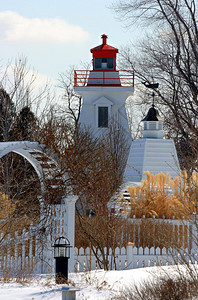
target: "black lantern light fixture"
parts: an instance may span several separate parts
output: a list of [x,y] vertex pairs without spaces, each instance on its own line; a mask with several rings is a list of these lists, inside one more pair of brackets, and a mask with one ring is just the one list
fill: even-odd
[[71,249],[70,243],[68,239],[64,237],[60,237],[56,239],[53,248],[54,246],[54,257],[56,261],[55,270],[56,275],[55,278],[57,284],[58,282],[58,284],[66,282],[68,279],[68,260],[70,257],[70,247]]

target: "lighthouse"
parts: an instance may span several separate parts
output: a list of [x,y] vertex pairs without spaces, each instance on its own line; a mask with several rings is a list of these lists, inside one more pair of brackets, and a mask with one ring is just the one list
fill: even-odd
[[74,70],[74,90],[82,97],[83,101],[79,122],[81,125],[91,129],[97,137],[101,136],[106,133],[112,122],[119,123],[119,126],[122,126],[127,138],[131,141],[131,136],[129,128],[125,105],[126,99],[134,93],[134,72],[129,70],[117,70],[117,57],[118,49],[107,44],[107,34],[102,34],[102,44],[91,49],[92,57],[92,70]]

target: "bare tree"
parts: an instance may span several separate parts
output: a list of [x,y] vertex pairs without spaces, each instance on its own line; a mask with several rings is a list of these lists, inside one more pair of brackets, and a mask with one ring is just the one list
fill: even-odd
[[123,1],[116,1],[114,8],[116,12],[128,26],[140,26],[144,29],[147,25],[148,32],[138,44],[123,49],[121,63],[130,68],[134,68],[138,82],[139,92],[142,98],[142,103],[146,103],[149,97],[145,94],[149,92],[142,83],[146,85],[154,83],[159,83],[159,89],[154,89],[155,99],[155,104],[164,116],[165,122],[165,128],[167,137],[174,138],[177,146],[181,167],[188,171],[187,182],[187,191],[193,188],[195,192],[195,198],[189,197],[191,205],[194,205],[195,211],[189,209],[189,216],[191,216],[191,225],[193,229],[188,231],[194,249],[190,252],[185,252],[173,238],[172,245],[174,252],[179,255],[180,261],[186,265],[188,272],[192,275],[193,266],[189,264],[189,260],[195,261],[197,249],[197,180],[190,186],[190,175],[198,169],[197,151],[198,147],[198,125],[197,121],[198,113],[198,13],[198,4],[196,0],[181,0],[177,1],[171,0],[127,0]]
[[[67,183],[72,189],[74,194],[79,196],[76,207],[76,247],[86,246],[90,246],[95,252],[96,257],[101,267],[108,269],[108,262],[104,247],[115,249],[116,245],[119,243],[117,233],[123,222],[118,215],[111,214],[111,208],[114,198],[118,197],[128,153],[128,145],[122,127],[114,122],[113,118],[107,134],[100,138],[96,138],[89,128],[82,128],[78,125],[72,127],[61,109],[60,112],[52,109],[47,118],[46,122],[40,131],[39,140],[54,152],[62,170],[63,174],[67,174],[69,179]],[[99,253],[102,253],[100,257]]]
[[76,233],[77,234],[76,243],[76,247],[86,247],[90,246],[93,250],[95,254],[100,266],[108,269],[107,253],[105,253],[105,247],[115,249],[118,243],[117,236],[117,231],[121,226],[122,221],[119,216],[111,213],[111,207],[114,198],[118,197],[118,193],[122,182],[123,173],[126,162],[128,152],[128,148],[124,133],[121,126],[112,122],[107,135],[99,138],[95,138],[90,130],[83,129],[79,128],[75,131],[74,138],[67,149],[64,156],[65,166],[73,183],[74,191],[79,197],[77,204]]
[[[51,204],[59,203],[62,196],[65,191],[63,187],[65,183],[60,180],[57,188],[51,188],[57,185],[57,178],[61,178],[62,173],[60,168],[59,174],[51,172],[49,165],[50,179],[43,177],[43,183],[46,187],[46,193],[43,193],[37,173],[28,161],[15,153],[10,153],[0,159],[0,205],[1,209],[0,224],[0,231],[1,235],[0,244],[0,252],[4,251],[4,245],[11,247],[14,242],[14,235],[16,231],[22,231],[23,228],[29,229],[30,224],[37,225],[37,236],[45,236],[51,229],[52,222],[49,222],[49,215],[53,213],[49,208]],[[53,94],[49,94],[51,89],[47,82],[42,89],[38,89],[35,84],[36,78],[36,74],[27,68],[26,59],[19,59],[13,64],[8,64],[5,69],[1,69],[0,87],[0,142],[28,140],[37,141],[41,140],[43,127],[47,122],[47,117],[51,111],[52,106]],[[40,157],[44,166],[47,160],[47,156]],[[41,208],[39,199],[42,193],[42,219],[41,216]]]
[[64,105],[62,106],[63,112],[67,115],[68,121],[76,127],[77,127],[80,115],[80,113],[82,106],[82,97],[74,92],[74,68],[70,68],[70,70],[60,74],[60,80],[59,78],[60,87],[63,92],[64,93],[62,98],[64,102]]
[[[21,57],[15,60],[15,62],[9,62],[6,66],[1,68],[0,73],[0,109],[1,107],[0,116],[0,129],[1,141],[7,141],[15,139],[22,140],[25,138],[15,133],[18,122],[25,125],[25,119],[35,119],[35,125],[39,125],[45,122],[45,117],[50,110],[54,100],[54,94],[51,83],[47,82],[41,85],[38,84],[37,73],[28,67],[26,58]],[[35,127],[31,135],[31,140],[36,139],[38,128]],[[33,126],[32,122],[31,126]]]
[[151,24],[152,34],[147,36],[142,42],[135,46],[138,51],[132,54],[130,47],[121,53],[123,58],[122,63],[127,64],[134,68],[139,82],[150,83],[159,82],[159,89],[154,91],[156,95],[155,102],[164,114],[166,127],[168,136],[175,138],[176,143],[183,166],[191,172],[197,169],[197,162],[198,126],[197,122],[198,108],[198,79],[197,75],[198,67],[198,30],[197,23],[198,17],[197,2],[185,0],[178,1],[152,0],[146,1],[142,0],[132,1],[119,1],[115,7],[116,12],[122,16],[124,20],[128,20],[130,25],[139,24],[143,26]]

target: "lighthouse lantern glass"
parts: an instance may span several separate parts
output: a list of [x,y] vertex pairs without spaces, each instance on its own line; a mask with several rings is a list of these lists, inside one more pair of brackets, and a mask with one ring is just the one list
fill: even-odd
[[102,57],[98,57],[94,59],[94,69],[97,70],[104,70],[102,69],[109,70],[113,70],[114,68],[114,58],[112,57],[108,57],[106,58]]

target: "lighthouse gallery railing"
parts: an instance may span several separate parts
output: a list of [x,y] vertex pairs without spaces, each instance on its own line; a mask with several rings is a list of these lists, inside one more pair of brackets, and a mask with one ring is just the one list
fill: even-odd
[[[105,71],[107,70],[101,71],[79,70],[75,70],[74,73],[74,85],[75,87],[80,86],[96,86],[100,85],[105,86],[117,86],[130,87],[134,87],[134,72],[133,70],[129,70],[109,71]],[[115,77],[115,73],[119,73],[119,77]],[[91,84],[88,82],[91,77]],[[119,78],[120,82],[118,84],[118,79]],[[92,73],[91,75],[90,77],[90,73]]]

